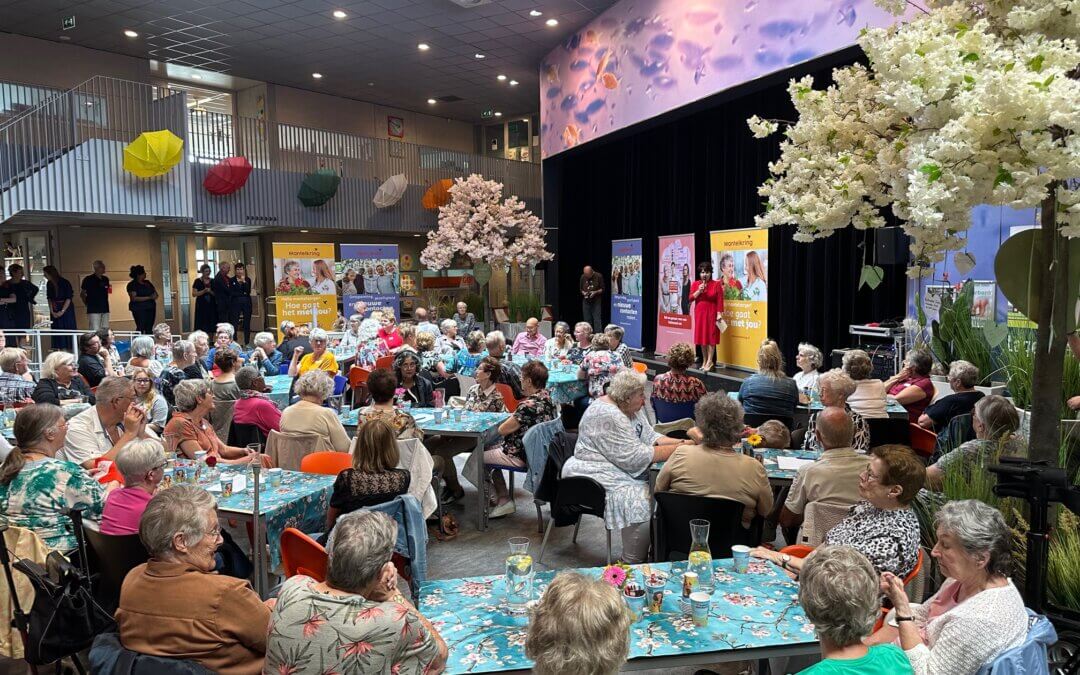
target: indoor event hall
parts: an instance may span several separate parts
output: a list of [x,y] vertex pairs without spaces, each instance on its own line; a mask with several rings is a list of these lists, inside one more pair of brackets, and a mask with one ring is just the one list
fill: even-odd
[[1065,0],[0,0],[0,675],[456,675],[494,673],[553,675],[1072,675],[1080,670],[1080,2]]

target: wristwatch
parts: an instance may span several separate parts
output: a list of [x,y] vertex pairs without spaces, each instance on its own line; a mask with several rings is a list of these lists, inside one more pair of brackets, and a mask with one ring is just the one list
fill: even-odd
[[789,563],[791,559],[791,556],[787,554],[781,554],[780,559],[781,567],[786,570],[789,570]]
[[901,622],[912,621],[914,620],[913,616],[901,616],[898,614],[894,614],[894,617],[897,622]]

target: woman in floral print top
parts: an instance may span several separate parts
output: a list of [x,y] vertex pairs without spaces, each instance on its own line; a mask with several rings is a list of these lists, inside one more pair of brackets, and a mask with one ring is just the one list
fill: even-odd
[[625,367],[622,360],[610,351],[610,341],[608,335],[600,333],[593,336],[590,351],[584,355],[579,372],[578,379],[587,381],[590,396],[595,399],[605,394],[605,387],[616,374]]
[[16,444],[0,468],[0,518],[6,525],[26,528],[35,532],[49,549],[68,551],[76,547],[72,521],[63,513],[66,509],[82,507],[84,518],[95,521],[100,519],[107,491],[117,486],[115,481],[105,488],[78,464],[56,459],[55,453],[64,446],[68,426],[60,407],[50,404],[39,404],[22,409],[16,418],[14,429]]
[[667,355],[669,371],[658,375],[653,379],[652,397],[668,403],[676,404],[681,403],[695,403],[707,393],[704,385],[701,379],[687,374],[686,370],[694,363],[695,355],[694,349],[689,343],[682,342],[673,344],[669,349]]
[[341,518],[333,530],[327,547],[329,560],[325,582],[320,582],[303,575],[293,576],[285,582],[271,616],[264,673],[394,673],[398,675],[424,675],[443,672],[448,654],[447,646],[435,628],[397,589],[397,575],[391,559],[397,535],[397,524],[385,514],[361,510]]
[[477,382],[466,394],[464,408],[471,411],[482,412],[506,412],[507,408],[501,394],[495,385],[501,374],[501,367],[497,359],[490,357],[484,357],[480,362],[475,371],[475,378]]

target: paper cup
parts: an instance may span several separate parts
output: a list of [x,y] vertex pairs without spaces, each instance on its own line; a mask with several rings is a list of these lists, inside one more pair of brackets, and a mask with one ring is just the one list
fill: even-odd
[[624,598],[633,615],[635,621],[639,620],[642,617],[646,600],[646,596],[644,590],[638,589],[635,595],[629,595],[624,592]]
[[711,602],[711,596],[703,592],[693,592],[690,597],[690,601],[693,621],[696,626],[707,626]]
[[271,468],[269,471],[269,483],[272,488],[281,488],[283,478],[282,469],[278,468]]
[[749,562],[749,553],[750,549],[748,546],[740,545],[735,545],[731,547],[735,573],[747,573]]
[[442,422],[444,413],[443,409],[439,408],[435,408],[433,412],[433,418],[435,423],[437,424]]
[[167,489],[173,486],[175,479],[175,468],[168,467],[163,470],[163,477],[159,487],[162,489]]
[[220,478],[221,498],[226,499],[232,496],[233,492],[233,479],[231,476],[227,477],[224,476]]

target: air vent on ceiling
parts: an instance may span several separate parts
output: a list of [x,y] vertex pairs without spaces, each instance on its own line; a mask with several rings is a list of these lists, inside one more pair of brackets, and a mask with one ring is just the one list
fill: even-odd
[[450,103],[459,102],[465,99],[455,95],[447,95],[445,96],[436,97],[439,102]]
[[451,2],[464,8],[470,8],[487,4],[488,4],[493,0],[451,0]]

